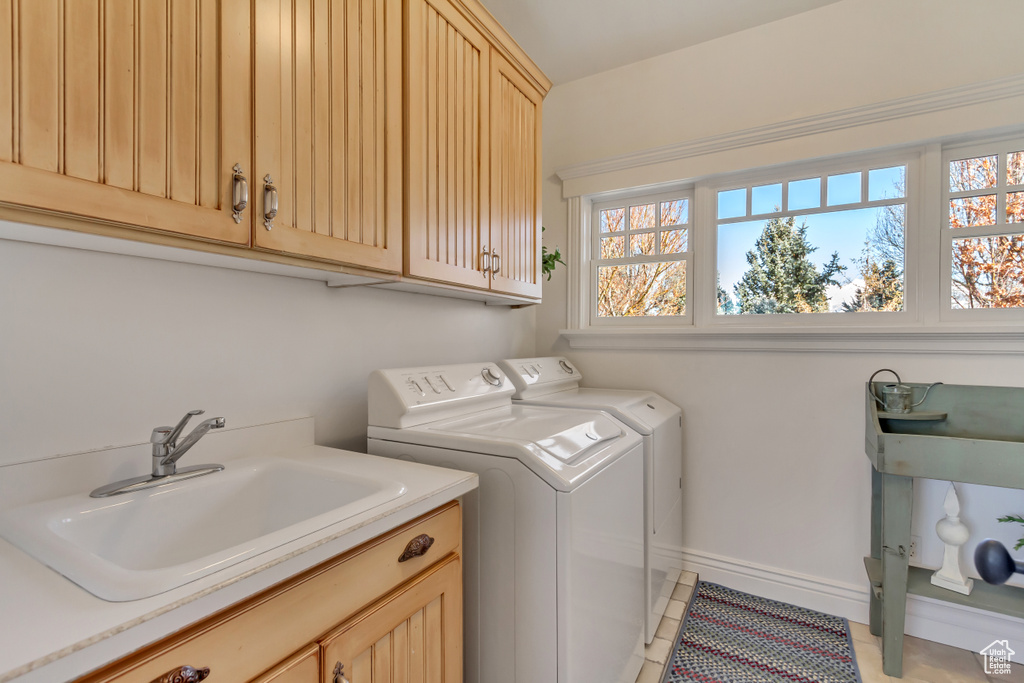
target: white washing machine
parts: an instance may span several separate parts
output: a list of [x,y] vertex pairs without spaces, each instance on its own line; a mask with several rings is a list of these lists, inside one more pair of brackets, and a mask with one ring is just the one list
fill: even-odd
[[465,680],[469,683],[634,683],[643,661],[643,449],[641,437],[605,412],[512,405],[513,386],[494,363],[481,363],[376,371],[369,378],[368,452],[478,473],[481,485],[464,498]]
[[499,365],[515,385],[514,401],[530,405],[595,409],[607,411],[643,436],[645,459],[645,642],[652,642],[682,569],[683,533],[682,500],[682,424],[680,408],[651,391],[584,388],[579,386],[582,379],[580,371],[563,357],[500,360]]

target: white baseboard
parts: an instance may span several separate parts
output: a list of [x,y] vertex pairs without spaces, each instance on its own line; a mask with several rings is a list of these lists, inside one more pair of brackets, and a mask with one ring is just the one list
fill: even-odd
[[[869,597],[867,579],[860,585],[829,580],[783,569],[687,549],[683,554],[684,570],[698,572],[700,579],[764,597],[839,616],[864,624],[868,622]],[[1024,645],[1024,620],[919,596],[910,595],[908,600],[905,632],[909,635],[977,652],[996,640],[1009,639],[1010,643]]]

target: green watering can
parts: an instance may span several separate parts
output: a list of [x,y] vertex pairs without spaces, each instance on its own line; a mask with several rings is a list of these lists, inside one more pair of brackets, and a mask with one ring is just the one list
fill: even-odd
[[[928,385],[919,401],[913,403],[913,387],[903,384],[898,374],[890,369],[880,369],[871,375],[868,382],[868,391],[870,396],[888,413],[903,414],[910,413],[913,408],[922,404],[931,388],[942,383],[938,382]],[[882,397],[881,399],[871,391],[871,381],[881,372],[888,372],[896,376],[897,384],[884,384],[881,389]]]

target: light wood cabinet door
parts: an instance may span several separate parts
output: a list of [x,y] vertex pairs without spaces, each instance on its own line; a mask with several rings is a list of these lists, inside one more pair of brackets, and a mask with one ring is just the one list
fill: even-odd
[[243,0],[0,0],[0,95],[0,203],[246,245],[250,234],[248,219],[236,223],[232,215],[233,164],[239,163],[246,172],[251,155],[250,34],[249,2]]
[[462,626],[461,563],[457,555],[423,574],[411,583],[345,623],[323,640],[323,683],[456,683],[462,681]]
[[[401,271],[402,225],[402,0],[260,0],[255,3],[255,139],[253,244],[258,248],[394,272]],[[271,221],[264,218],[271,212],[276,190],[276,215]]]
[[491,54],[490,197],[491,286],[494,291],[539,298],[541,294],[541,120],[542,94],[496,51]]
[[481,254],[490,248],[485,227],[489,216],[487,149],[490,101],[488,94],[490,47],[480,32],[447,0],[407,0],[406,86],[408,95],[406,173],[407,194],[406,275],[485,289],[490,285]]

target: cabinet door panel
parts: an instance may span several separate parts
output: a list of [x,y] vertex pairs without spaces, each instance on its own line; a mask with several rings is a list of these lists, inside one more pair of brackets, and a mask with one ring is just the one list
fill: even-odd
[[481,231],[488,215],[487,178],[487,155],[489,47],[481,34],[445,0],[409,0],[407,26],[408,147],[406,172],[408,220],[406,238],[406,271],[407,275],[482,288],[489,286],[480,255],[489,246]]
[[241,244],[249,243],[249,227],[233,221],[231,207],[232,166],[237,162],[246,168],[250,160],[249,9],[245,0],[105,0],[1,0],[0,9],[0,82],[11,84],[0,97],[0,202]]
[[500,255],[499,270],[492,274],[492,289],[506,293],[537,297],[541,296],[540,242],[541,200],[541,94],[501,56],[494,51],[491,58],[491,208],[490,235],[492,251]]
[[456,556],[423,574],[408,585],[342,625],[323,640],[323,683],[332,683],[335,668],[340,664],[350,683],[460,683],[462,679],[462,639],[461,562]]
[[[401,267],[401,133],[401,0],[267,0],[256,4],[255,78],[256,120],[255,171],[257,182],[254,244],[260,248],[397,272]],[[269,231],[262,221],[264,176],[269,175],[278,192],[278,212]]]

